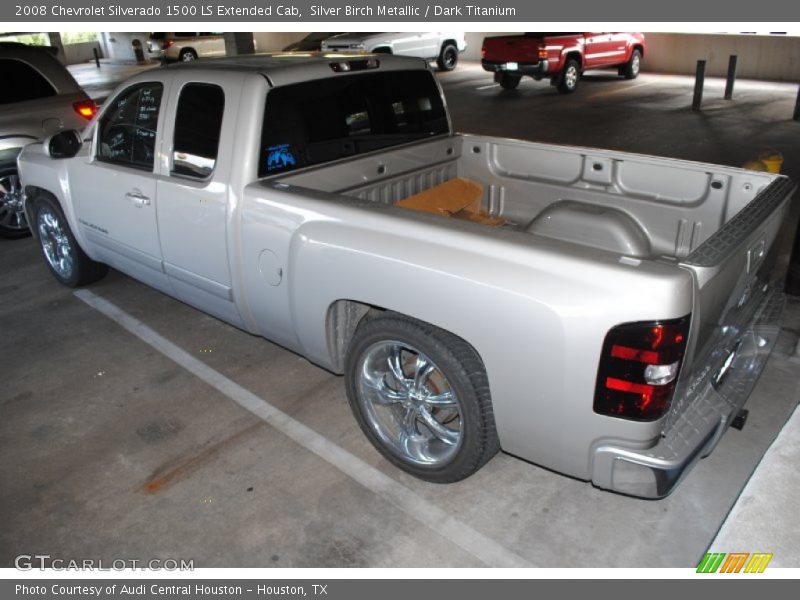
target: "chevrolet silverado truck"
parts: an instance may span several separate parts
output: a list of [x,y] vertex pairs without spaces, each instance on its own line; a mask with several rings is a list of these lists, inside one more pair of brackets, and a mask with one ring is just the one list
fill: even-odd
[[322,41],[320,49],[324,52],[360,52],[392,54],[422,58],[435,62],[440,71],[452,71],[457,65],[459,56],[467,47],[464,32],[355,32],[335,35]]
[[500,450],[616,492],[651,498],[665,496],[698,459],[709,454],[743,406],[776,339],[783,295],[771,277],[778,238],[795,186],[786,176],[657,157],[454,133],[437,79],[424,60],[384,55],[283,55],[215,59],[142,72],[119,87],[83,132],[66,131],[25,147],[18,160],[29,218],[51,275],[67,286],[87,285],[103,276],[109,266],[243,330],[275,342],[344,377],[351,409],[368,440],[394,465],[427,481],[452,483],[475,472]]
[[645,52],[645,38],[643,34],[622,32],[606,33],[531,32],[520,35],[488,37],[484,39],[481,52],[483,69],[494,73],[494,79],[503,89],[510,90],[515,89],[523,76],[531,76],[537,81],[547,77],[560,93],[569,93],[575,90],[583,72],[593,69],[617,68],[620,76],[630,79],[636,78],[640,70],[640,62]]

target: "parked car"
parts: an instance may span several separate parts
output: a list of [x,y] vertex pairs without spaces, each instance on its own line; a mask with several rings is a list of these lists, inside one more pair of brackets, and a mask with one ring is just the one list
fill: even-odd
[[303,38],[292,43],[283,48],[283,52],[303,52],[320,51],[322,42],[326,39],[340,34],[342,32],[311,32]]
[[343,33],[323,40],[321,47],[323,52],[352,52],[383,53],[419,57],[431,61],[435,60],[438,68],[443,71],[450,71],[456,67],[460,53],[464,51],[467,46],[463,32],[412,32],[360,33]]
[[4,83],[0,88],[0,237],[17,238],[29,235],[28,225],[23,208],[23,194],[17,174],[16,159],[22,147],[60,129],[79,129],[86,125],[96,111],[96,106],[75,81],[69,72],[55,57],[56,48],[37,47],[11,42],[0,42],[0,78]]
[[148,50],[152,56],[170,62],[180,61],[184,62],[204,58],[226,56],[224,38],[221,33],[201,32],[184,32],[182,33],[152,33],[147,41]]
[[505,90],[515,89],[523,76],[533,77],[536,81],[546,78],[562,93],[569,93],[575,90],[583,72],[594,69],[617,68],[620,75],[631,80],[639,75],[640,63],[646,49],[644,34],[636,32],[592,33],[534,32],[520,35],[488,37],[484,39],[481,52],[483,69],[494,73],[494,78]]
[[453,132],[437,78],[420,60],[393,56],[282,55],[200,62],[141,73],[118,88],[82,135],[69,131],[25,148],[19,158],[27,210],[50,272],[66,286],[86,285],[102,277],[108,265],[237,327],[269,339],[344,377],[351,408],[365,435],[391,463],[427,481],[451,482],[473,474],[500,449],[604,488],[643,497],[664,497],[699,458],[709,454],[746,401],[777,337],[782,294],[770,277],[795,185],[782,175],[598,149],[568,147]]

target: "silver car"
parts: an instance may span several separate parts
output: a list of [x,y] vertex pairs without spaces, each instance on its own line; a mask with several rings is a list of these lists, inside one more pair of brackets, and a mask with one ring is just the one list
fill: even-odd
[[17,238],[29,235],[28,225],[23,208],[23,193],[17,174],[16,158],[23,146],[63,129],[82,129],[97,111],[96,105],[79,86],[69,72],[57,59],[50,48],[37,47],[11,42],[1,42],[0,47],[0,80],[7,83],[0,87],[0,237]]

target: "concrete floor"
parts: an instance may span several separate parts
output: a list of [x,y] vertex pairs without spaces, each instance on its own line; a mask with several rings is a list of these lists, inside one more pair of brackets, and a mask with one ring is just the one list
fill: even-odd
[[[711,456],[700,463],[668,499],[652,502],[615,495],[502,454],[469,480],[444,486],[422,483],[388,466],[368,444],[349,413],[341,379],[272,344],[232,328],[113,271],[91,289],[225,377],[293,417],[364,463],[364,471],[391,482],[395,495],[376,493],[291,439],[74,296],[50,277],[32,240],[0,243],[0,353],[6,378],[0,393],[0,524],[0,566],[11,566],[16,555],[42,553],[65,558],[194,558],[196,566],[336,567],[341,566],[481,566],[490,562],[475,546],[488,540],[499,549],[497,565],[520,561],[536,566],[692,567],[697,564],[768,447],[800,400],[795,350],[800,319],[800,301],[790,301],[785,318],[788,327],[749,402],[750,418],[744,431],[729,431]],[[458,130],[601,146],[733,164],[744,162],[761,146],[778,147],[787,157],[800,156],[800,123],[788,122],[793,98],[791,86],[771,85],[762,89],[740,84],[741,100],[698,115],[687,110],[692,86],[683,79],[644,76],[632,83],[601,76],[587,77],[576,94],[563,98],[545,84],[526,81],[511,95],[491,86],[491,78],[472,64],[441,77]],[[800,566],[800,556],[793,556],[784,566]],[[787,170],[798,169],[797,161],[787,161]],[[431,525],[431,514],[447,523]]]

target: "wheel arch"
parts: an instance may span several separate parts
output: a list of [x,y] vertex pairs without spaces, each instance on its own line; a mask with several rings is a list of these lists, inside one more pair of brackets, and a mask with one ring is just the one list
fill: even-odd
[[564,53],[563,61],[562,72],[566,66],[567,62],[571,59],[575,59],[582,70],[584,65],[582,53],[576,50],[569,50]]
[[431,326],[441,330],[459,339],[470,348],[485,370],[486,366],[481,355],[473,344],[457,333],[445,329],[415,316],[395,311],[371,304],[351,299],[337,299],[328,306],[325,322],[326,338],[328,350],[330,357],[330,363],[335,373],[343,373],[348,349],[358,326],[364,321],[373,319],[382,315],[393,315],[408,318]]

